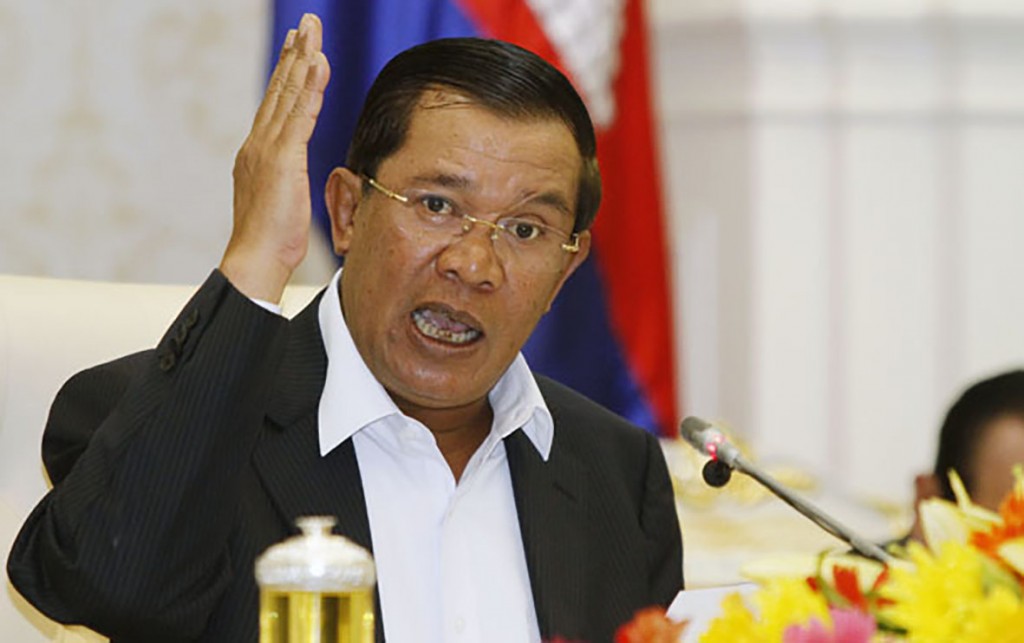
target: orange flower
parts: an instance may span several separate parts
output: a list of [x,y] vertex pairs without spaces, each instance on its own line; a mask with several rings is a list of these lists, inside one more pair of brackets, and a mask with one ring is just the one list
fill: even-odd
[[823,595],[831,608],[851,608],[866,613],[871,613],[878,608],[884,607],[892,602],[880,596],[879,590],[888,578],[889,571],[888,567],[882,569],[869,589],[865,592],[860,589],[859,573],[857,568],[843,565],[833,565],[832,570],[832,583],[828,582],[821,572],[815,577],[808,577],[806,580],[812,591]]
[[855,568],[839,566],[838,565],[833,568],[834,585],[837,592],[853,607],[863,612],[867,612],[868,606],[867,599],[861,591],[859,586],[858,575]]
[[1024,537],[1024,487],[1018,479],[1018,483],[1013,490],[1001,503],[999,513],[1002,521],[990,525],[987,531],[977,531],[972,533],[970,537],[971,544],[993,557],[999,558],[998,550],[1001,545],[1013,539]]
[[688,622],[675,623],[665,615],[665,610],[659,607],[649,607],[637,611],[632,620],[618,629],[614,638],[615,643],[677,643]]

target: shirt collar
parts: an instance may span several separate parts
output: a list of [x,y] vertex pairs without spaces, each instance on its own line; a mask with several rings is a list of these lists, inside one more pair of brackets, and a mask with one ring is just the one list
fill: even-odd
[[[403,414],[366,365],[355,346],[341,311],[339,285],[342,268],[333,277],[319,305],[319,322],[328,361],[327,371],[318,411],[319,448],[322,457],[359,431],[389,416]],[[523,355],[519,353],[488,395],[494,412],[492,431],[502,439],[521,427],[544,460],[549,457],[553,439],[554,423],[550,412]]]

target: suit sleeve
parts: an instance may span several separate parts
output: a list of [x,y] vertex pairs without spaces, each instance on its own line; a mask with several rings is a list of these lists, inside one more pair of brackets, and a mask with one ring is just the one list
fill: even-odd
[[641,526],[647,540],[648,566],[650,577],[651,599],[656,603],[667,607],[683,587],[683,563],[682,540],[675,502],[675,497],[663,452],[656,438],[649,434],[645,434],[648,453],[644,500],[641,517]]
[[85,624],[109,636],[154,640],[152,632],[164,632],[168,640],[196,638],[231,578],[227,544],[235,516],[240,475],[249,458],[262,419],[269,386],[282,355],[287,321],[256,306],[232,287],[216,270],[189,302],[156,348],[79,374],[64,386],[54,403],[44,437],[44,460],[54,486],[29,516],[16,540],[7,565],[13,586],[44,613],[60,622]]

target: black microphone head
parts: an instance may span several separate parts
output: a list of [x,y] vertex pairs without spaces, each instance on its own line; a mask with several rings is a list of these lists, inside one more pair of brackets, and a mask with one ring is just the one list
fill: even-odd
[[704,480],[709,486],[717,488],[725,486],[731,480],[732,469],[725,463],[720,460],[713,459],[706,462],[702,470],[702,475]]

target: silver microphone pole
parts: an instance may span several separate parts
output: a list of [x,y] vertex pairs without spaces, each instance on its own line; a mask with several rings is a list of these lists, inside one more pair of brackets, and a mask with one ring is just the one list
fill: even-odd
[[774,494],[827,532],[847,543],[856,551],[862,555],[885,564],[891,563],[894,558],[877,545],[860,536],[809,502],[801,498],[781,484],[755,464],[744,458],[737,448],[726,439],[724,434],[707,421],[691,416],[682,421],[679,434],[692,446],[700,452],[723,463],[732,469],[750,476]]

